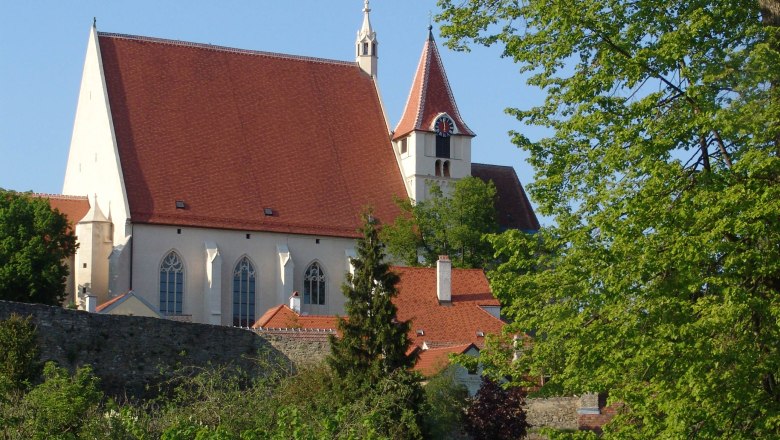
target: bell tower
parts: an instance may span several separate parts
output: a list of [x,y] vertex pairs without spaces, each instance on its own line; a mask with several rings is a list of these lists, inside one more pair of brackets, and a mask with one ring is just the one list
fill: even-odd
[[465,123],[459,113],[434,39],[431,25],[428,34],[402,117],[393,133],[393,146],[402,169],[408,196],[415,201],[421,201],[427,198],[432,184],[438,184],[446,194],[455,180],[471,175],[471,140],[475,135]]
[[362,70],[369,74],[374,78],[377,78],[378,56],[378,42],[376,37],[376,33],[372,28],[370,21],[369,14],[371,10],[369,7],[369,0],[365,0],[363,9],[364,15],[363,23],[361,29],[357,32],[356,47],[356,60]]

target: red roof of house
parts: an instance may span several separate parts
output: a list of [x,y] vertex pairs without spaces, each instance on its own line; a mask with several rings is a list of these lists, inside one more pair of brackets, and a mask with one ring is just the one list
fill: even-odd
[[69,222],[71,229],[89,212],[90,206],[88,198],[84,196],[72,196],[48,194],[33,194],[33,196],[48,200],[51,208],[55,209],[66,216]]
[[[400,212],[392,199],[406,195],[401,173],[395,159],[375,82],[354,63],[301,57],[133,36],[99,33],[99,45],[132,222],[355,237],[363,208],[371,204],[377,217],[389,223]],[[176,209],[176,200],[184,201],[185,209]],[[264,215],[264,208],[271,208],[273,215]]]
[[[436,292],[436,268],[395,267],[391,269],[401,276],[397,288],[399,293],[394,302],[398,308],[397,319],[401,321],[412,320],[412,325],[409,335],[414,344],[420,345],[424,342],[433,347],[473,343],[479,347],[484,346],[484,336],[479,336],[478,332],[485,334],[499,334],[505,324],[485,310],[481,306],[500,306],[499,301],[493,297],[486,277],[481,269],[452,269],[452,289],[451,302],[447,304],[440,304]],[[417,330],[423,330],[423,335],[418,335]]]
[[[431,348],[453,346],[473,343],[478,347],[484,346],[484,334],[499,334],[505,324],[485,310],[483,306],[497,307],[501,304],[493,296],[484,273],[478,269],[452,269],[452,289],[451,302],[447,304],[440,304],[436,294],[436,268],[391,267],[393,271],[399,274],[400,280],[397,286],[399,294],[394,300],[397,310],[397,318],[401,321],[412,320],[409,337],[413,345],[422,346],[424,341]],[[253,328],[337,330],[337,317],[332,315],[299,315],[286,305],[282,304],[269,309],[254,323]],[[418,330],[423,330],[422,336],[417,334]]]
[[430,377],[436,375],[449,365],[449,354],[462,354],[466,352],[472,347],[476,347],[473,343],[463,344],[451,346],[432,348],[425,350],[419,350],[418,360],[413,369],[418,371],[426,377]]
[[506,166],[472,163],[471,175],[485,181],[493,181],[497,190],[496,208],[498,212],[498,223],[504,229],[518,229],[526,231],[537,231],[540,227],[538,220],[514,169],[510,166]]
[[460,134],[471,136],[475,135],[464,122],[457,108],[433,35],[429,31],[429,36],[424,45],[420,60],[407,101],[404,112],[394,132],[393,139],[398,139],[416,130],[433,132],[432,126],[436,117],[441,113],[447,113],[454,121]]
[[255,323],[251,328],[286,329],[300,329],[325,330],[336,331],[338,318],[332,315],[300,315],[291,309],[286,305],[282,304],[274,307],[265,312]]
[[112,299],[101,304],[95,308],[95,312],[100,312],[112,305],[118,302],[128,295],[129,292],[118,296]]

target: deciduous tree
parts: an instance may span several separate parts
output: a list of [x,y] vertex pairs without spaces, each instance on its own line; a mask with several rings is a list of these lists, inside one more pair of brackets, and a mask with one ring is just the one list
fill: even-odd
[[780,89],[777,0],[610,1],[472,0],[464,2],[441,0],[443,31],[452,47],[464,48],[468,43],[497,44],[529,75],[528,83],[547,92],[544,103],[535,108],[507,110],[522,122],[551,128],[552,137],[533,141],[516,129],[513,140],[528,153],[537,173],[531,192],[542,214],[555,216],[557,225],[531,237],[511,231],[492,238],[493,245],[506,262],[490,275],[493,290],[501,299],[519,331],[535,331],[536,339],[511,366],[517,374],[553,374],[542,390],[573,393],[608,390],[612,399],[627,403],[606,434],[621,438],[777,438],[780,434],[780,325]]
[[405,200],[400,202],[404,215],[399,216],[393,224],[384,228],[382,238],[387,244],[389,253],[406,264],[414,266],[421,264],[431,266],[438,260],[439,255],[449,255],[455,267],[478,268],[487,267],[493,259],[493,250],[489,243],[483,239],[483,235],[499,231],[495,206],[496,190],[492,182],[486,182],[474,177],[467,177],[456,181],[450,195],[445,194],[439,186],[432,185],[429,199],[415,203]]
[[11,191],[0,190],[0,299],[23,302],[28,302],[58,305],[63,301],[65,294],[65,283],[68,273],[66,259],[74,254],[77,247],[74,233],[69,227],[66,217],[57,211],[53,211],[46,200]]

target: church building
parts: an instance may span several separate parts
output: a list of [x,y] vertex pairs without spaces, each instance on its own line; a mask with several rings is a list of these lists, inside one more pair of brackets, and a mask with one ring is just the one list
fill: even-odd
[[501,227],[538,230],[538,222],[513,168],[471,163],[472,133],[457,108],[432,33],[428,34],[403,115],[394,127],[385,116],[377,83],[379,41],[371,25],[367,0],[355,45],[356,61],[340,61],[96,31],[94,24],[90,33],[62,194],[89,198],[89,215],[74,221],[80,243],[93,243],[77,252],[90,252],[89,258],[76,256],[73,277],[74,302],[84,308],[86,295],[96,296],[99,305],[131,292],[167,318],[222,325],[251,326],[265,310],[288,301],[294,290],[302,294],[301,312],[316,315],[342,314],[345,301],[340,288],[349,269],[361,213],[368,205],[382,222],[390,224],[399,213],[395,198],[425,199],[433,182],[446,188],[454,180],[471,175],[496,183]]

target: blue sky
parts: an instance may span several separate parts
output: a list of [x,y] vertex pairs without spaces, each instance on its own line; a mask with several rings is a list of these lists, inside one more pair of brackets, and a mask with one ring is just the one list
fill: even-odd
[[[63,0],[9,1],[0,2],[0,188],[51,193],[61,193],[89,29],[95,16],[99,31],[132,34],[220,45],[239,48],[354,61],[354,40],[362,21],[362,0],[234,1],[155,1]],[[528,108],[542,102],[541,92],[526,85],[513,61],[501,58],[499,49],[474,47],[471,53],[456,53],[445,48],[434,22],[434,32],[454,95],[464,120],[477,135],[473,142],[473,161],[514,166],[524,186],[533,180],[533,170],[525,163],[525,155],[511,144],[507,132],[511,129],[521,130],[534,140],[544,133],[538,128],[524,127],[503,112],[506,107]],[[436,0],[372,0],[371,20],[379,40],[379,85],[390,122],[393,127],[400,118],[427,33],[430,13],[437,13]]]

